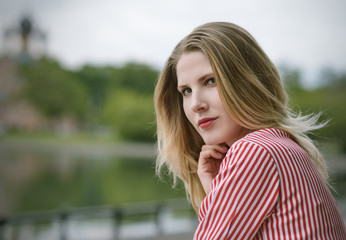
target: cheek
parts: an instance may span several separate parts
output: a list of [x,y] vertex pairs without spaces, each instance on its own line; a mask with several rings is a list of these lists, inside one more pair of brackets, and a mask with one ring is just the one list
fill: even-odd
[[187,102],[185,100],[183,104],[183,109],[186,117],[190,123],[194,126],[191,112],[191,108],[189,107]]

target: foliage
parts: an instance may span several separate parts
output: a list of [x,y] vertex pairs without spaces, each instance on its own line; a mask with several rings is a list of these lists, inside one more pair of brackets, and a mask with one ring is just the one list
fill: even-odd
[[299,69],[296,69],[287,65],[281,65],[279,68],[280,73],[282,77],[284,85],[286,89],[289,93],[289,95],[295,94],[300,92],[303,91],[302,82],[302,75]]
[[154,141],[155,130],[154,123],[155,118],[154,111],[152,96],[148,96],[124,89],[125,90],[117,90],[110,94],[105,103],[103,111],[103,118],[105,122],[113,127],[120,135],[122,137],[127,140],[148,141]]
[[80,82],[80,83],[84,85],[88,92],[89,97],[92,103],[92,105],[97,107],[101,106],[103,102],[107,92],[107,90],[109,86],[109,76],[108,71],[104,68],[99,68],[94,66],[88,65],[83,66],[80,70],[76,72],[76,76],[77,76]]
[[117,76],[119,85],[118,86],[126,88],[143,94],[147,94],[151,95],[153,93],[156,81],[158,76],[158,72],[152,68],[144,64],[130,62],[130,63],[126,64],[123,68],[119,69],[119,72]]
[[[146,64],[131,62],[121,66],[100,66],[86,65],[75,71],[69,71],[60,66],[58,62],[46,58],[36,63],[22,67],[21,73],[25,80],[25,85],[23,96],[30,100],[42,113],[51,118],[57,118],[67,114],[77,116],[83,120],[84,125],[92,126],[103,125],[111,126],[115,133],[125,140],[146,141],[154,141],[155,129],[154,123],[155,119],[152,99],[155,83],[158,77],[158,71]],[[330,125],[318,131],[316,135],[323,136],[315,139],[322,141],[329,141],[337,143],[346,153],[346,136],[342,133],[346,132],[346,114],[344,110],[346,83],[346,73],[336,71],[332,69],[324,69],[320,74],[319,86],[314,89],[307,89],[303,87],[303,76],[301,70],[288,65],[281,65],[279,69],[290,97],[290,105],[296,111],[301,111],[306,114],[324,112],[321,120],[331,119]]]
[[123,88],[135,91],[142,94],[146,94],[150,95],[153,93],[156,79],[158,75],[158,71],[147,65],[138,63],[131,62],[126,64],[122,67],[109,66],[103,67],[99,67],[88,65],[86,65],[76,72],[76,75],[80,80],[86,87],[93,102],[97,106],[102,106],[106,97],[110,90],[114,89]]
[[301,84],[295,84],[302,81],[301,75],[297,69],[291,70],[289,72],[297,74],[289,74],[283,75],[287,87],[290,94],[290,104],[296,112],[300,111],[305,114],[323,112],[320,121],[330,121],[327,127],[318,130],[313,138],[321,142],[331,142],[338,145],[341,149],[341,151],[346,152],[346,137],[344,133],[346,132],[346,114],[344,105],[346,102],[346,74],[338,73],[330,69],[324,69],[321,75],[324,83],[315,89],[306,89],[302,88]]
[[[158,71],[147,65],[138,63],[131,62],[126,64],[122,67],[112,66],[99,67],[87,65],[78,70],[76,74],[80,81],[86,88],[90,97],[88,122],[93,125],[102,123],[101,112],[106,103],[106,99],[116,91],[129,90],[144,95],[152,96],[154,89],[155,83],[158,73]],[[138,114],[146,110],[143,109],[138,109]],[[114,126],[114,123],[110,124]]]
[[65,115],[70,115],[78,117],[83,120],[82,124],[89,126],[96,126],[105,123],[113,127],[123,139],[141,141],[154,141],[154,112],[152,98],[156,79],[158,75],[158,71],[147,65],[138,63],[128,63],[121,67],[113,66],[102,66],[102,67],[87,65],[76,71],[69,71],[60,66],[59,63],[51,59],[45,58],[37,62],[27,65],[21,66],[21,74],[25,80],[22,96],[27,99],[40,111],[47,117],[52,119],[61,117]]
[[54,60],[45,58],[38,62],[27,65],[21,66],[21,73],[25,79],[25,85],[22,93],[24,98],[26,98],[44,114],[50,118],[55,118],[60,117],[65,114],[71,115],[79,117],[83,117],[86,111],[86,94],[84,86],[79,83],[72,73],[64,69]]

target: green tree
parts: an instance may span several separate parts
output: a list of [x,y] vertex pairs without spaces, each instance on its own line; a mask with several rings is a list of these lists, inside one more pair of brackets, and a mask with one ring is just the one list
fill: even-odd
[[154,90],[156,81],[158,77],[158,71],[149,66],[144,64],[136,63],[132,62],[127,64],[119,70],[119,72],[117,76],[120,87],[129,89],[133,91],[137,92],[141,94],[152,94]]
[[116,91],[122,89],[126,89],[139,94],[142,95],[152,96],[158,72],[148,65],[131,62],[121,67],[115,66],[108,66],[102,67],[87,65],[76,72],[76,75],[80,81],[86,88],[90,97],[90,101],[88,107],[88,121],[93,125],[102,123],[100,121],[101,112],[108,98]]
[[155,129],[155,123],[154,125],[155,117],[152,96],[148,95],[139,94],[133,91],[123,89],[123,90],[118,89],[118,90],[109,95],[104,106],[102,115],[105,122],[113,127],[114,131],[118,133],[124,140],[139,141],[154,141]]
[[290,105],[296,112],[300,111],[306,114],[323,112],[323,114],[320,119],[321,123],[323,121],[331,120],[328,126],[317,131],[315,135],[312,135],[313,138],[321,142],[331,142],[339,146],[343,152],[346,152],[346,137],[344,133],[346,132],[346,114],[344,104],[346,101],[346,73],[338,73],[331,69],[325,69],[321,72],[320,77],[321,78],[319,87],[312,89],[305,89],[299,84],[288,84],[291,83],[302,82],[296,78],[301,74],[297,74],[298,70],[290,70],[283,76],[290,76],[291,78],[285,79],[290,95]]
[[346,86],[346,72],[338,72],[335,70],[331,68],[325,68],[321,70],[319,82],[321,87],[324,88],[345,88]]
[[285,88],[288,92],[290,96],[293,96],[294,94],[298,94],[303,91],[304,91],[302,84],[302,75],[301,71],[297,68],[284,64],[279,67],[279,69],[280,75],[284,84]]
[[76,72],[76,74],[82,84],[84,85],[88,92],[88,94],[92,103],[93,107],[99,108],[103,105],[105,97],[109,88],[110,83],[110,79],[109,75],[110,71],[109,68],[103,67],[99,67],[88,65],[86,65]]
[[81,118],[85,115],[86,109],[86,101],[87,97],[84,86],[80,84],[76,78],[75,78],[73,73],[63,69],[57,62],[51,59],[45,58],[41,60],[41,61],[27,65],[21,66],[21,74],[24,79],[24,86],[22,94],[24,98],[26,98],[38,109],[46,116],[52,118],[60,117],[65,114],[72,115]]

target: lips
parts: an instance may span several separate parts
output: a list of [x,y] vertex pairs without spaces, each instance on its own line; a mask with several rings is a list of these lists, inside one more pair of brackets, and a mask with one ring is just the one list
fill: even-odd
[[213,118],[205,118],[201,119],[198,121],[198,125],[203,129],[204,129],[212,125],[217,118],[217,117]]

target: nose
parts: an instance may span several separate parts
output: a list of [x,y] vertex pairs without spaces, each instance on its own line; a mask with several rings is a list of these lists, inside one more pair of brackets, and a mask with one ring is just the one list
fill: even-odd
[[200,112],[206,111],[208,109],[208,105],[206,100],[203,96],[203,94],[199,92],[195,92],[192,97],[192,110],[197,113]]

